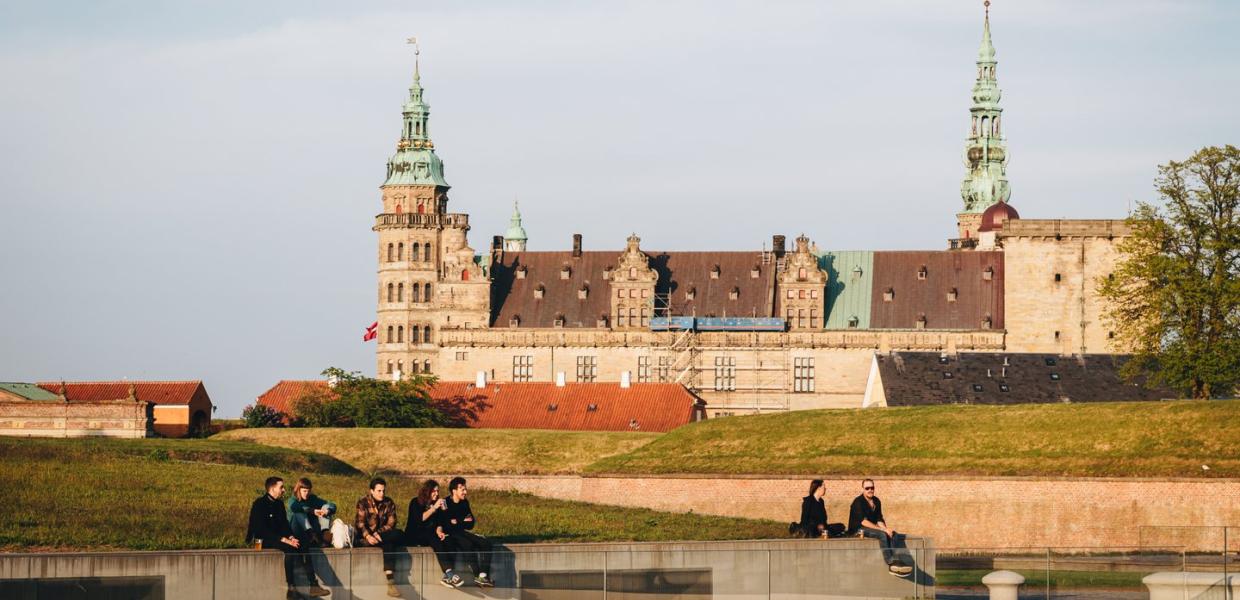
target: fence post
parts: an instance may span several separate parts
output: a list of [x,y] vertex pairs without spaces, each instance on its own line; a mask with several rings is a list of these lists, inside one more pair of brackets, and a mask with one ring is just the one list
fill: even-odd
[[1222,554],[1223,574],[1224,600],[1233,600],[1232,587],[1229,577],[1228,559],[1229,545],[1229,540],[1228,536],[1229,530],[1229,526],[1223,526],[1223,550]]
[[1046,570],[1045,593],[1046,600],[1051,600],[1051,547],[1046,547]]
[[608,586],[608,551],[604,550],[603,553],[603,591],[603,600],[606,600],[607,596]]

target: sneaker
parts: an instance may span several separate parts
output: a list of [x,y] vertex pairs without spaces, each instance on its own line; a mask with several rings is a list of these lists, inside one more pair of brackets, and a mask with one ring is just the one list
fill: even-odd
[[888,569],[889,573],[894,576],[901,577],[908,575],[912,572],[912,568],[908,566],[896,564],[891,564]]
[[315,584],[307,587],[301,593],[308,596],[317,597],[329,596],[332,593],[327,589],[319,585]]
[[401,594],[397,587],[392,580],[387,580],[387,596],[399,598]]
[[462,578],[457,574],[450,572],[446,572],[439,582],[443,585],[450,588],[459,588],[463,583]]
[[494,582],[487,575],[483,574],[475,577],[474,580],[475,584],[480,587],[494,587]]

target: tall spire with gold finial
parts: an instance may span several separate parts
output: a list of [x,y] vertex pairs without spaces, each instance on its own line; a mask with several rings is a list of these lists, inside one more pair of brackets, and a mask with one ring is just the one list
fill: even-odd
[[397,145],[397,152],[388,162],[386,185],[413,184],[430,184],[445,187],[449,187],[444,178],[442,160],[434,153],[434,145],[429,136],[429,105],[423,100],[423,89],[420,79],[420,50],[416,38],[409,38],[407,42],[415,47],[415,68],[408,98],[402,108],[402,133]]
[[971,108],[970,133],[966,143],[964,157],[967,173],[961,185],[961,196],[964,203],[963,215],[980,213],[993,204],[1008,201],[1010,197],[1010,189],[1006,174],[1008,154],[1001,126],[1002,109],[999,105],[1001,91],[997,84],[996,71],[997,63],[989,25],[989,12],[990,0],[986,0],[983,35],[977,58],[977,78],[972,91],[973,104]]

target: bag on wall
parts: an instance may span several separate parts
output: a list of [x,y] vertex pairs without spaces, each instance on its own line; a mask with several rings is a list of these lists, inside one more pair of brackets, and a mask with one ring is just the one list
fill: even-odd
[[340,519],[335,519],[331,526],[330,531],[332,535],[332,546],[338,549],[349,547],[353,547],[353,540],[355,533],[354,527],[346,524]]

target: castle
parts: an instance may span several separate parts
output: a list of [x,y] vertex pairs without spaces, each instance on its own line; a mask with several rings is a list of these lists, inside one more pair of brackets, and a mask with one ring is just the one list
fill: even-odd
[[1021,218],[1011,204],[995,54],[987,14],[976,66],[957,231],[942,251],[824,251],[803,235],[788,243],[782,235],[773,236],[768,250],[736,251],[666,251],[644,248],[635,234],[619,250],[585,251],[577,234],[569,251],[526,251],[527,237],[515,205],[510,228],[481,254],[468,244],[469,215],[449,212],[448,184],[429,132],[429,110],[416,63],[396,153],[391,157],[373,230],[378,234],[377,371],[383,378],[432,373],[444,380],[472,381],[478,376],[501,382],[679,382],[704,399],[710,416],[815,408],[858,407],[872,404],[880,359],[895,352],[1038,354],[1081,357],[1112,352],[1096,285],[1115,268],[1117,242],[1128,233],[1123,220],[1050,220]]

